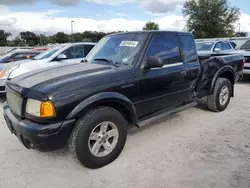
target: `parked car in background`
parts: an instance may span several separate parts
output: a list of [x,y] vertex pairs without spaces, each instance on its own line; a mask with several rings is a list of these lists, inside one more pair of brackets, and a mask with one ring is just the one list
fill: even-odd
[[13,51],[18,49],[23,50],[29,50],[33,48],[34,47],[15,47],[10,49],[5,53],[9,53]]
[[20,75],[34,70],[41,69],[47,67],[69,64],[79,63],[83,62],[86,56],[94,46],[96,44],[94,43],[88,43],[85,42],[81,43],[77,43],[57,45],[57,46],[38,55],[33,58],[29,61],[21,61],[13,62],[13,64],[3,67],[0,73],[0,93],[5,93],[5,82],[7,78],[13,78]]
[[218,40],[220,41],[208,41],[196,42],[196,46],[198,54],[201,55],[208,55],[213,56],[222,55],[226,55],[230,53],[235,51],[235,49],[229,41],[222,41]]
[[[25,147],[42,150],[58,149],[69,143],[70,149],[80,162],[88,168],[99,168],[110,163],[116,159],[123,149],[126,142],[128,125],[134,124],[141,127],[196,105],[196,100],[207,96],[208,107],[212,111],[219,112],[225,110],[234,94],[234,85],[240,77],[243,67],[244,56],[240,55],[233,55],[214,57],[202,62],[198,60],[194,39],[191,33],[159,31],[144,31],[142,32],[129,32],[110,35],[103,38],[99,42],[87,56],[84,64],[75,64],[39,69],[8,80],[6,84],[7,91],[6,96],[7,100],[4,104],[4,116],[10,131],[16,135]],[[65,49],[54,56],[56,62],[66,58]]]
[[239,47],[239,48],[236,52],[243,55],[245,58],[245,64],[244,68],[243,73],[245,77],[250,77],[250,40],[247,40],[243,45]]
[[36,51],[45,51],[49,49],[50,48],[44,47],[34,47],[36,48],[32,48],[31,50]]
[[8,53],[0,58],[0,64],[14,62],[12,61],[17,61],[21,60],[30,59],[36,56],[42,52],[40,51],[24,50],[23,50],[18,49],[13,51],[9,53]]

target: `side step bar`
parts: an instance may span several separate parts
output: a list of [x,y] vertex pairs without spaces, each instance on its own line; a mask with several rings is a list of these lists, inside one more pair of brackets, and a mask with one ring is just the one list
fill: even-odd
[[138,127],[142,127],[146,125],[150,124],[166,117],[182,111],[195,106],[199,103],[195,102],[192,102],[192,103],[187,104],[180,107],[166,112],[153,117],[145,120],[138,123],[137,122]]

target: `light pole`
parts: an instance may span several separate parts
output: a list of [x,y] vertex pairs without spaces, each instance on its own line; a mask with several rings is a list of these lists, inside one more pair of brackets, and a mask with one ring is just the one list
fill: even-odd
[[241,27],[241,23],[238,23],[239,28],[239,32],[240,34]]
[[74,33],[73,28],[74,20],[72,20],[71,23],[71,42],[73,42],[73,31]]

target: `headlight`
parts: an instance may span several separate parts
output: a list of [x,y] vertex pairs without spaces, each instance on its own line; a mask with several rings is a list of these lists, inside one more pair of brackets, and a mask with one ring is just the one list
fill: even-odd
[[0,73],[0,79],[6,79],[7,77],[6,78],[7,74],[6,75],[7,70],[6,69],[2,69]]
[[28,99],[27,101],[26,108],[26,113],[27,113],[34,116],[38,117],[47,118],[56,117],[56,114],[54,105],[52,101],[40,101],[32,99]]
[[15,69],[19,67],[20,66],[13,66],[15,67],[7,68],[3,68],[0,72],[0,79],[7,79],[10,73]]

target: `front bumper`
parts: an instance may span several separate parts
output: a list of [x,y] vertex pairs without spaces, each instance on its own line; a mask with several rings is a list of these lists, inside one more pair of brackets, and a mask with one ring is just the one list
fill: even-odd
[[0,93],[6,93],[5,85],[6,79],[0,79]]
[[20,141],[26,148],[31,149],[31,148],[36,149],[42,151],[46,151],[58,149],[65,147],[67,143],[74,126],[75,120],[69,120],[52,124],[39,124],[34,122],[27,119],[21,119],[17,117],[11,111],[7,104],[7,102],[5,102],[3,107],[4,113],[4,117],[7,125],[10,131],[17,136]]

